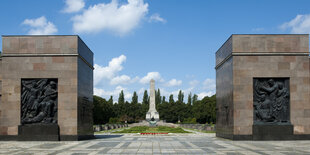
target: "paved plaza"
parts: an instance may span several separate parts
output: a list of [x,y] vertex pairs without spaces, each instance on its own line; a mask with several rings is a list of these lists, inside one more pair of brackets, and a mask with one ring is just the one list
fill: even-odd
[[198,132],[191,134],[173,134],[157,136],[158,135],[149,136],[134,134],[126,134],[122,135],[110,134],[96,135],[97,139],[84,141],[50,142],[30,142],[12,141],[0,142],[0,154],[28,155],[31,154],[40,154],[44,155],[47,154],[54,155],[58,154],[65,155],[81,155],[104,154],[231,154],[229,155],[238,154],[271,154],[275,155],[310,154],[310,141],[235,141],[227,140],[215,137],[215,134],[199,133]]

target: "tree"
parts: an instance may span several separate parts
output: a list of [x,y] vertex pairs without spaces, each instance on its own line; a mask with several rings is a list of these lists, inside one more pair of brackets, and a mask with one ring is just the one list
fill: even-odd
[[138,97],[136,91],[134,91],[132,98],[132,104],[138,104]]
[[124,104],[125,102],[123,90],[122,89],[119,95],[118,102],[118,104]]
[[148,90],[145,90],[143,95],[142,104],[141,116],[145,115],[149,108],[149,97],[147,91]]
[[113,96],[111,95],[109,100],[108,101],[109,104],[112,105],[113,105]]
[[188,96],[188,99],[187,104],[190,105],[192,104],[192,96],[191,91]]
[[[160,94],[159,88],[156,92],[155,99],[157,98],[158,106],[157,104],[157,109],[160,115],[160,119],[165,120],[168,122],[176,123],[180,119],[182,123],[195,123],[195,122],[204,124],[205,123],[216,123],[216,99],[215,95],[210,97],[206,96],[202,100],[198,100],[198,97],[195,93],[192,97],[192,93],[188,94],[187,105],[183,100],[184,96],[184,92],[180,91],[179,90],[178,99],[175,103],[173,95],[172,93],[169,97],[168,103],[165,96],[161,97]],[[124,94],[122,90],[119,95],[118,102],[113,104],[113,98],[114,97],[110,96],[109,100],[104,99],[98,96],[94,96],[93,101],[94,106],[93,111],[93,116],[94,124],[102,124],[110,122],[122,122],[126,121],[129,123],[137,122],[145,119],[145,115],[149,108],[149,96],[147,90],[145,90],[143,95],[142,104],[138,102],[138,96],[136,92],[133,93],[131,102],[125,101]]]
[[172,93],[169,97],[169,104],[173,104],[174,102],[173,94]]
[[204,97],[201,101],[205,103],[206,105],[205,104],[206,108],[205,110],[206,114],[206,118],[207,116],[206,121],[208,123],[215,123],[216,121],[216,96],[214,95],[210,97],[207,97],[209,96]]
[[192,104],[193,104],[198,100],[198,96],[195,94],[194,94],[193,98],[192,101],[193,99]]
[[156,92],[155,90],[155,102],[156,106],[161,103],[161,99],[160,90],[159,88]]
[[195,121],[196,123],[196,117],[195,119],[193,118],[192,114],[192,96],[191,91],[188,96],[188,99],[186,107],[186,114],[185,118],[187,118],[187,122],[189,120],[193,120],[194,119],[195,120],[194,123]]
[[178,101],[181,103],[183,103],[184,95],[184,93],[180,90],[179,89],[178,97]]
[[94,106],[93,111],[93,116],[94,124],[103,124],[108,123],[110,118],[115,117],[115,115],[113,109],[113,105],[109,104],[105,99],[98,96],[93,96],[93,102]]
[[144,92],[142,103],[143,104],[148,104],[148,94],[146,89]]
[[120,117],[126,114],[126,109],[124,95],[123,91],[122,89],[119,95],[118,102],[115,106],[116,107],[115,111],[118,113],[116,113],[118,117]]

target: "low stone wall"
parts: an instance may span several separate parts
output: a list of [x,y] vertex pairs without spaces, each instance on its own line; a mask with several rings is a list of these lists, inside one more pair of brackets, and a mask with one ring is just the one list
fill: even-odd
[[215,131],[215,126],[213,126],[206,124],[180,124],[180,127],[184,128],[195,129],[202,131]]
[[128,127],[128,124],[106,124],[104,125],[94,125],[93,128],[94,132],[104,131],[114,129],[123,128]]

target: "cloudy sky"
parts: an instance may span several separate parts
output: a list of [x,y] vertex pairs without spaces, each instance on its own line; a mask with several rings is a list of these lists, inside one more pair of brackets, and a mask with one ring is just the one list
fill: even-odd
[[149,88],[149,80],[152,78],[156,80],[156,88],[160,88],[163,95],[167,96],[172,93],[176,97],[178,90],[183,90],[186,97],[189,92],[197,94],[201,98],[215,93],[215,53],[231,34],[271,34],[294,33],[310,33],[310,0],[304,0],[257,0],[250,1],[244,0],[135,0],[42,0],[0,0],[0,35],[7,35],[69,35],[78,34],[94,53],[95,68],[94,73],[94,94],[107,98],[112,94],[116,101],[120,91],[124,89],[126,100],[130,101],[133,91],[137,91],[140,101],[144,90]]

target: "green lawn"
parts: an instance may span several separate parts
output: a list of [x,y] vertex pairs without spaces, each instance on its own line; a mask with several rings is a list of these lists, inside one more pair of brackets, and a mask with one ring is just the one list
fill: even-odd
[[190,133],[192,132],[185,131],[181,128],[175,128],[163,126],[154,127],[142,126],[136,126],[138,127],[134,127],[127,129],[125,129],[120,131],[116,131],[113,133]]

